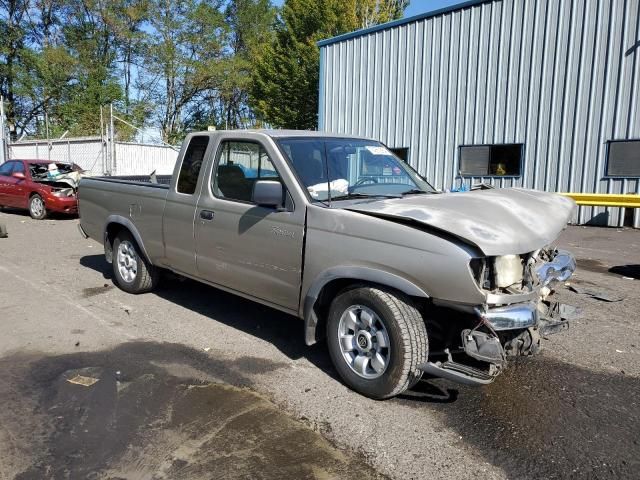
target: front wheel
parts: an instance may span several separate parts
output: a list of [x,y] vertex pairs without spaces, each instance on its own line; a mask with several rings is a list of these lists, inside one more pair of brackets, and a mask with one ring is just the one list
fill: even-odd
[[357,392],[374,399],[385,399],[398,395],[417,383],[422,376],[422,372],[418,367],[426,362],[428,357],[428,342],[425,324],[422,316],[411,300],[405,295],[378,287],[357,286],[344,291],[337,296],[330,307],[327,329],[328,347],[334,366],[345,383]]
[[30,216],[34,219],[41,220],[47,217],[47,213],[44,201],[40,195],[34,194],[29,201],[29,210]]
[[148,262],[146,258],[142,255],[138,246],[134,239],[128,232],[122,231],[116,237],[113,244],[112,264],[113,268],[114,280],[117,286],[126,292],[135,294],[148,292],[154,289],[158,282],[159,274],[156,268]]

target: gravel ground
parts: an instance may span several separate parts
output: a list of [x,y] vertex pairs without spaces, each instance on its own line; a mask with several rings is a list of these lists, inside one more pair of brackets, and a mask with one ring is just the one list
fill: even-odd
[[[580,267],[570,284],[624,299],[609,303],[562,288],[558,293],[565,302],[581,307],[584,313],[568,331],[550,338],[539,356],[515,362],[494,384],[481,388],[462,387],[442,380],[426,380],[400,398],[377,403],[345,388],[336,377],[324,345],[305,347],[301,321],[192,281],[168,278],[156,293],[133,296],[114,288],[99,244],[79,237],[75,220],[62,218],[37,222],[20,212],[2,212],[0,217],[10,236],[0,240],[0,397],[5,407],[0,415],[0,478],[57,478],[89,470],[100,472],[95,478],[151,478],[199,478],[249,475],[255,478],[325,478],[386,476],[399,479],[489,478],[636,478],[640,462],[640,340],[637,313],[640,309],[640,231],[570,226],[558,242],[575,253]],[[213,441],[205,433],[226,418],[213,413],[239,392],[279,418],[263,430],[260,416]],[[64,380],[77,373],[93,376],[117,394],[105,405],[101,395],[88,396],[84,403]],[[222,392],[209,391],[194,400],[184,388],[217,385],[232,397],[221,401]],[[194,455],[185,455],[175,438],[200,439]],[[120,395],[121,386],[132,384],[146,395]],[[260,459],[249,472],[227,468],[236,465]],[[169,421],[185,411],[191,416],[177,427]],[[106,432],[106,439],[96,440],[91,429]],[[118,428],[129,420],[140,428]],[[81,427],[91,439],[83,444]],[[150,388],[144,387],[150,377],[156,379]],[[95,459],[96,448],[107,453]],[[292,469],[297,457],[301,470]],[[164,397],[162,406],[152,401]]]

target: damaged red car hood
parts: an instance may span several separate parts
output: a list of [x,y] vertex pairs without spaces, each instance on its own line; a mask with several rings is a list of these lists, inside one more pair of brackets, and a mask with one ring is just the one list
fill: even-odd
[[481,190],[461,193],[454,193],[413,195],[397,199],[386,199],[352,204],[345,208],[349,210],[380,217],[415,222],[452,234],[478,247],[488,256],[511,254],[524,254],[546,246],[554,241],[570,220],[576,205],[572,199],[560,195],[533,190],[513,188]]

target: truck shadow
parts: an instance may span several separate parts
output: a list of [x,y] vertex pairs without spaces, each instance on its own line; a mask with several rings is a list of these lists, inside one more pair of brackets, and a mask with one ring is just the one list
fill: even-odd
[[[492,385],[479,388],[456,385],[441,379],[420,382],[418,388],[393,401],[415,408],[419,408],[441,417],[445,424],[457,432],[463,442],[478,451],[491,463],[505,470],[509,478],[636,478],[640,463],[640,379],[620,373],[596,372],[547,357],[543,354],[537,357],[525,358],[513,363]],[[428,406],[421,402],[427,396]],[[441,398],[440,403],[428,397]]]
[[[333,367],[324,343],[308,347],[304,341],[304,324],[300,319],[274,309],[195,281],[170,274],[165,274],[158,288],[152,294],[211,319],[259,338],[273,345],[290,359],[296,360],[304,357],[331,377],[337,379],[337,374]],[[106,279],[112,279],[111,267],[101,255],[88,255],[80,259],[81,265],[99,272]]]

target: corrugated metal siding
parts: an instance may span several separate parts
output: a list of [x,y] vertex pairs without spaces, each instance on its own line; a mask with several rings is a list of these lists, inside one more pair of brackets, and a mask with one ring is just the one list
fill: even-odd
[[[640,137],[640,0],[496,0],[429,17],[322,46],[320,130],[374,137],[394,148],[409,147],[410,163],[439,188],[450,188],[483,181],[499,187],[520,186],[551,191],[615,193],[640,193],[640,181],[636,178],[605,178],[607,140]],[[521,177],[461,177],[457,174],[460,144],[524,143],[524,166]],[[624,209],[584,206],[576,220],[583,224],[590,221],[615,226],[624,224]],[[640,227],[640,209],[636,209],[633,226]]]

